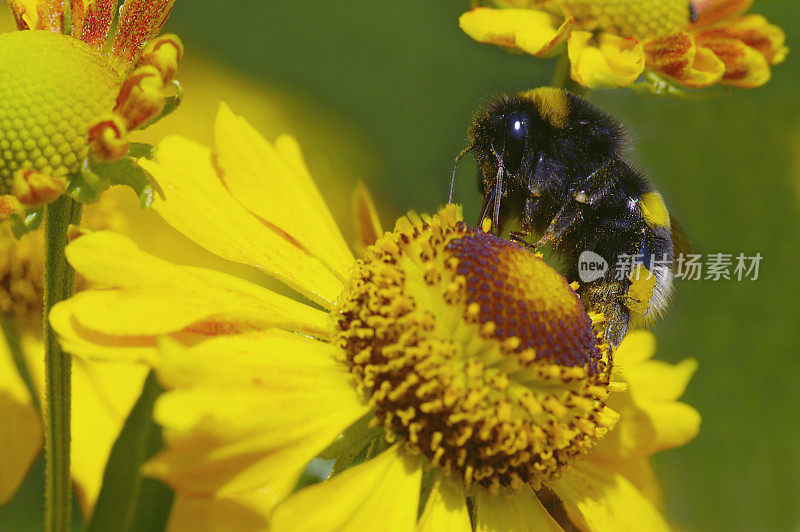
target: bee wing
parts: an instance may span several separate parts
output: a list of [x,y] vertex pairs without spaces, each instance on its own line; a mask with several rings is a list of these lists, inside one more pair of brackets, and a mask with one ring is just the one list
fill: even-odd
[[[693,247],[689,237],[683,228],[674,217],[670,214],[670,221],[674,256],[677,257],[681,255],[687,255],[693,253]],[[675,264],[677,267],[677,262]]]

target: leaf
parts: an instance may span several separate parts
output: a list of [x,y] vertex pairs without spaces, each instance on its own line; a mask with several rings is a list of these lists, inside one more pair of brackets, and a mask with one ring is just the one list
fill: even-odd
[[44,217],[44,206],[26,210],[23,217],[17,214],[12,215],[9,221],[13,235],[18,239],[28,232],[33,231],[39,228]]
[[156,480],[142,476],[140,467],[163,447],[161,428],[151,419],[155,402],[163,391],[152,371],[146,379],[142,392],[127,419],[120,434],[112,448],[104,474],[102,486],[93,514],[85,530],[89,532],[101,532],[112,530],[119,532],[131,532],[143,530],[156,532],[166,528],[172,505],[174,494],[167,486]]

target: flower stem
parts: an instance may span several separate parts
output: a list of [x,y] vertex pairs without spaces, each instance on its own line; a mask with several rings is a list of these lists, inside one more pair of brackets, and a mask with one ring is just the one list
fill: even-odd
[[586,89],[577,83],[572,79],[570,70],[571,66],[567,51],[565,50],[558,56],[554,70],[551,79],[550,86],[556,88],[565,88],[578,95],[582,96],[586,93]]
[[71,524],[70,427],[71,405],[71,360],[69,355],[64,353],[48,321],[49,312],[55,304],[74,294],[75,272],[67,263],[64,252],[67,242],[67,232],[70,224],[80,222],[81,205],[65,195],[63,195],[45,208],[44,338],[45,342],[45,398],[46,512],[45,531],[50,532],[68,532]]

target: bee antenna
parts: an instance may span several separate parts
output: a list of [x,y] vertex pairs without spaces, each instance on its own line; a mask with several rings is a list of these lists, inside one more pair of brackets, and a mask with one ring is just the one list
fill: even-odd
[[474,144],[468,146],[459,153],[455,160],[450,182],[448,201],[448,205],[453,203],[454,190],[456,174],[458,166],[460,159],[476,147]]

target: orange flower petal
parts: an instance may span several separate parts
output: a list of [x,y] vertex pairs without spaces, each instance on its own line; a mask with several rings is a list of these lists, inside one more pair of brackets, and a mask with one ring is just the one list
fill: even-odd
[[744,88],[754,88],[765,84],[772,77],[768,61],[760,52],[737,39],[712,35],[699,34],[694,37],[697,44],[709,49],[719,59],[725,63],[725,73],[722,79],[722,83]]
[[572,19],[563,21],[556,15],[532,9],[505,9],[477,8],[461,15],[459,22],[461,29],[471,37],[480,42],[492,44],[505,48],[522,51],[535,56],[543,56],[564,41],[573,23]]
[[584,31],[574,31],[569,35],[568,48],[572,79],[584,86],[591,88],[627,86],[634,82],[644,70],[645,56],[642,44],[633,38],[625,38],[609,34],[600,34],[595,39],[592,33]]
[[680,32],[648,41],[644,46],[647,68],[660,73],[686,86],[694,88],[706,87],[720,81],[725,72],[725,64],[712,53],[709,49],[697,46],[694,40],[688,33]]
[[748,46],[757,50],[772,64],[777,64],[784,60],[788,50],[785,44],[785,33],[780,27],[769,24],[766,18],[760,15],[752,14],[738,19],[730,24],[720,28],[699,32],[698,37],[703,39],[722,38],[731,38],[739,40]]

